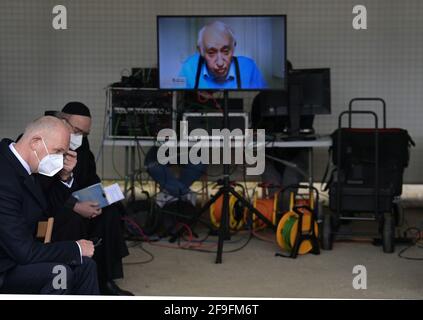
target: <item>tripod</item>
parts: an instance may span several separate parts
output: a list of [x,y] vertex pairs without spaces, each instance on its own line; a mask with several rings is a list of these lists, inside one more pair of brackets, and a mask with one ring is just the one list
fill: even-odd
[[[208,202],[200,210],[198,216],[209,209],[212,204],[217,201],[218,198],[223,195],[222,215],[218,235],[218,247],[216,261],[217,264],[222,263],[222,257],[224,241],[229,232],[228,228],[229,216],[229,198],[231,194],[238,199],[244,207],[245,207],[252,213],[253,213],[276,232],[276,228],[271,221],[266,218],[262,213],[255,208],[234,189],[229,180],[230,174],[230,164],[223,163],[223,181],[219,190],[216,194],[212,196]],[[228,96],[228,91],[224,90],[223,92],[224,96],[223,123],[223,128],[229,128]],[[230,145],[223,143],[223,147],[230,147]]]

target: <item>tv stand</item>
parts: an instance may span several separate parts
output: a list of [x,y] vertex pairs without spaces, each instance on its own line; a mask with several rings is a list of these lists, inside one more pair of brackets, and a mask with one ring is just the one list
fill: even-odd
[[[219,183],[220,187],[216,194],[212,196],[208,202],[198,211],[196,218],[198,218],[205,212],[209,210],[212,204],[216,202],[221,195],[223,198],[221,220],[218,235],[218,243],[216,261],[217,264],[222,263],[223,247],[225,240],[228,240],[230,235],[229,230],[229,202],[230,196],[234,196],[240,202],[242,206],[248,210],[251,215],[254,214],[268,226],[276,232],[276,226],[256,208],[240,194],[235,189],[230,182],[229,178],[230,176],[230,165],[224,162],[223,167],[223,178]],[[223,120],[223,128],[228,129],[229,127],[228,90],[223,90],[224,97]],[[225,142],[223,142],[223,147],[225,147]]]

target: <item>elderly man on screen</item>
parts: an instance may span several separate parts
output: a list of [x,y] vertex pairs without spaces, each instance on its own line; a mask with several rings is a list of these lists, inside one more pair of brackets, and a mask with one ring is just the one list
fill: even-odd
[[236,44],[235,36],[231,28],[221,21],[215,21],[206,25],[199,31],[197,45],[198,52],[186,59],[182,66],[179,77],[185,81],[186,88],[193,89],[262,89],[268,87],[254,61],[247,57],[234,55]]

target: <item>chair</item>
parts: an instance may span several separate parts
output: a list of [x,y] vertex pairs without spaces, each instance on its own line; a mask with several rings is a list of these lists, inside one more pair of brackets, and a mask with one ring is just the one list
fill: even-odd
[[40,239],[44,239],[44,243],[50,243],[51,241],[52,233],[53,229],[54,219],[55,218],[51,217],[46,221],[42,221],[38,222],[37,234],[36,237]]

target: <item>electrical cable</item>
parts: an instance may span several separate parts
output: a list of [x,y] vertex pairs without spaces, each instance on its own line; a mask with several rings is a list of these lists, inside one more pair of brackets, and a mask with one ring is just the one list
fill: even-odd
[[[241,250],[247,246],[253,237],[252,238],[252,234],[251,229],[248,235],[248,238],[244,244],[238,248],[229,250],[223,250],[223,253],[232,253],[237,252]],[[205,253],[216,253],[215,251],[199,249],[184,248],[184,250],[188,250],[200,252]],[[227,244],[227,241],[226,242]]]
[[[246,171],[246,167],[247,166],[243,165],[243,170],[244,186],[246,188],[244,188],[247,198],[248,202],[251,203],[251,199],[249,193],[249,192],[247,184]],[[254,191],[253,194],[254,196]]]
[[276,244],[274,235],[270,238],[270,237],[263,236],[261,234],[260,236],[258,232],[253,230],[252,232],[255,238],[256,238],[262,241],[271,243]]
[[250,242],[253,237],[252,230],[249,231],[251,232],[249,232],[247,241],[240,247],[235,249],[229,250],[225,250],[222,252],[227,253],[232,253],[237,252],[245,248]]
[[[196,243],[201,243],[206,242],[210,235],[208,232],[205,237],[201,239],[192,239],[191,242]],[[184,236],[184,234],[182,234],[182,236],[185,241],[187,240]]]
[[95,163],[97,163],[100,157],[100,154],[103,154],[104,147],[104,143],[106,139],[106,132],[109,127],[110,123],[111,122],[107,121],[107,111],[108,113],[107,107],[108,103],[107,105],[108,97],[106,92],[106,101],[105,105],[106,105],[104,112],[103,122],[103,126],[102,139],[100,147],[98,152],[95,158]]
[[122,180],[124,180],[124,178],[117,169],[116,167],[114,155],[115,151],[115,140],[113,140],[112,147],[112,166],[115,172],[119,177]]
[[411,248],[415,246],[415,243],[404,248],[398,253],[398,257],[403,259],[417,261],[423,261],[423,258],[419,258],[413,257],[404,256],[404,253],[410,249]]
[[[142,150],[142,146],[140,146],[139,141],[140,140],[136,139],[137,152],[138,158],[138,164],[139,168],[143,168],[142,167],[141,151],[143,154],[145,159],[146,156],[143,149]],[[134,178],[137,177],[139,178],[137,179],[140,185],[142,191],[144,191],[142,181],[142,173],[141,169],[140,169],[138,175],[135,171],[133,174],[134,174]]]
[[[122,180],[126,179],[120,174],[116,167],[114,154],[115,152],[115,141],[113,138],[112,147],[112,166],[115,172],[119,177]],[[115,127],[115,132],[114,130],[113,135],[116,135],[117,130],[119,122],[121,121],[121,119],[120,115],[117,119],[117,125]]]
[[[173,249],[179,249],[188,250],[206,253],[215,253],[215,251],[204,249],[207,248],[217,247],[217,241],[207,241],[211,244],[206,246],[202,242],[206,242],[207,237],[199,242],[200,241],[195,242],[195,241],[192,237],[192,232],[188,225],[183,226],[189,233],[189,239],[187,243],[181,245],[180,239],[178,239],[178,245],[161,244],[162,241],[148,242],[150,245],[155,246]],[[236,252],[244,248],[248,244],[252,237],[251,231],[250,229],[249,236],[246,242],[240,247],[235,249],[223,251],[227,253]],[[226,243],[232,243],[232,244],[240,242],[242,238],[234,241],[226,241]]]
[[152,262],[154,259],[154,255],[146,249],[143,246],[143,242],[140,241],[139,243],[134,246],[138,248],[147,254],[150,258],[144,261],[127,262],[123,262],[123,265],[137,265],[146,264]]
[[423,257],[421,258],[405,256],[404,253],[410,249],[414,247],[416,247],[422,250],[423,246],[421,245],[422,237],[422,231],[419,229],[415,227],[409,227],[404,231],[404,235],[405,235],[410,231],[415,231],[418,233],[415,235],[415,239],[411,245],[409,245],[398,252],[398,257],[403,259],[415,261],[423,261]]
[[122,220],[127,223],[136,230],[143,239],[147,242],[151,242],[150,238],[146,235],[145,234],[141,227],[134,221],[131,218],[123,216],[121,219]]

